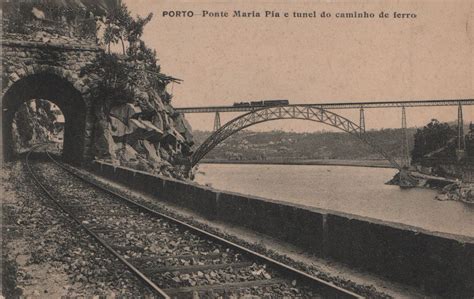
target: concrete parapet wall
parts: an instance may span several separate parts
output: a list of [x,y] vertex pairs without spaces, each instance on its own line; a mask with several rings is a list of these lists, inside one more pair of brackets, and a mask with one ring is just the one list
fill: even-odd
[[392,280],[422,288],[427,291],[450,297],[469,298],[474,294],[474,238],[429,232],[413,227],[330,211],[306,207],[278,201],[228,192],[218,191],[207,187],[141,172],[96,161],[92,165],[92,169],[96,174],[121,183],[129,187],[154,196],[160,201],[169,202],[192,210],[208,219],[224,221],[256,231],[295,245],[318,256],[325,257],[386,277]]

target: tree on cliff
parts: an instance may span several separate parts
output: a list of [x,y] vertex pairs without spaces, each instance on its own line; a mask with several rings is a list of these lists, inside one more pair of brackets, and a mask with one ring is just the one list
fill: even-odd
[[[99,43],[107,47],[108,51],[103,55],[92,65],[84,69],[84,72],[90,72],[99,75],[100,80],[98,86],[97,94],[106,101],[106,106],[118,104],[125,102],[132,102],[133,100],[144,96],[144,93],[148,93],[158,92],[163,101],[172,97],[165,90],[166,85],[170,82],[176,81],[177,79],[161,74],[156,53],[156,51],[146,46],[145,42],[141,38],[143,34],[144,28],[154,15],[150,13],[146,18],[138,17],[132,17],[125,3],[110,10],[107,14],[103,23],[105,27],[103,35],[99,37]],[[121,45],[122,51],[121,55],[110,50],[112,44]]]
[[455,157],[455,145],[453,141],[456,137],[456,131],[446,123],[440,123],[438,120],[434,119],[421,129],[418,129],[414,137],[415,141],[414,144],[414,148],[412,152],[412,161],[416,163],[421,162],[423,158],[435,156],[439,158],[451,158]]
[[[122,49],[122,54],[127,54],[127,49],[129,50],[129,54],[133,54],[135,49],[137,49],[141,39],[145,25],[153,18],[153,14],[149,13],[147,17],[143,18],[139,16],[135,18],[132,17],[126,5],[123,4],[109,11],[105,19],[105,27],[103,41],[107,46],[109,54],[111,51],[110,45],[120,42]],[[128,47],[126,47],[126,42],[128,42]]]

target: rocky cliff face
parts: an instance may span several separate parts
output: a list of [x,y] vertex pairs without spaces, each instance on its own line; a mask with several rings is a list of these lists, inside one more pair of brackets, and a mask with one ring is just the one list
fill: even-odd
[[[137,98],[132,102],[115,105],[108,111],[98,115],[96,134],[96,157],[113,163],[153,173],[180,178],[188,177],[185,171],[181,166],[190,155],[190,149],[193,144],[192,130],[189,124],[181,114],[175,113],[169,102],[163,101],[155,92],[143,93],[141,98]],[[164,92],[162,96],[170,96]]]
[[158,73],[159,67],[152,67],[150,71],[148,66],[141,60],[127,55],[104,54],[90,71],[99,77],[96,93],[99,95],[94,108],[96,118],[94,136],[95,155],[96,159],[105,160],[120,165],[157,174],[171,176],[180,179],[189,177],[184,166],[190,157],[193,143],[192,129],[182,114],[176,113],[171,104],[172,96],[166,90],[166,86],[171,81],[161,80],[162,73]]

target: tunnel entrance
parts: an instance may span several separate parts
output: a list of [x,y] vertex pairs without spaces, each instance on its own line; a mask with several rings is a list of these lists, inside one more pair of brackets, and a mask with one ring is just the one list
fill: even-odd
[[79,164],[83,161],[86,108],[85,104],[79,91],[68,81],[56,75],[50,74],[35,74],[22,79],[13,84],[5,93],[2,100],[2,148],[4,161],[10,161],[16,158],[18,153],[16,135],[14,138],[14,126],[18,125],[15,119],[16,112],[24,108],[24,103],[32,103],[31,100],[38,100],[49,101],[57,106],[64,116],[63,142],[63,146],[62,156],[64,161],[75,164]]

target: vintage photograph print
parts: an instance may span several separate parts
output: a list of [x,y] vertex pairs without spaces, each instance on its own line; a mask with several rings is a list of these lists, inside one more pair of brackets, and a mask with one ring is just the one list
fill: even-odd
[[474,0],[300,0],[1,0],[0,54],[2,69],[0,152],[1,238],[1,298],[188,298],[192,299],[327,298],[474,298]]

